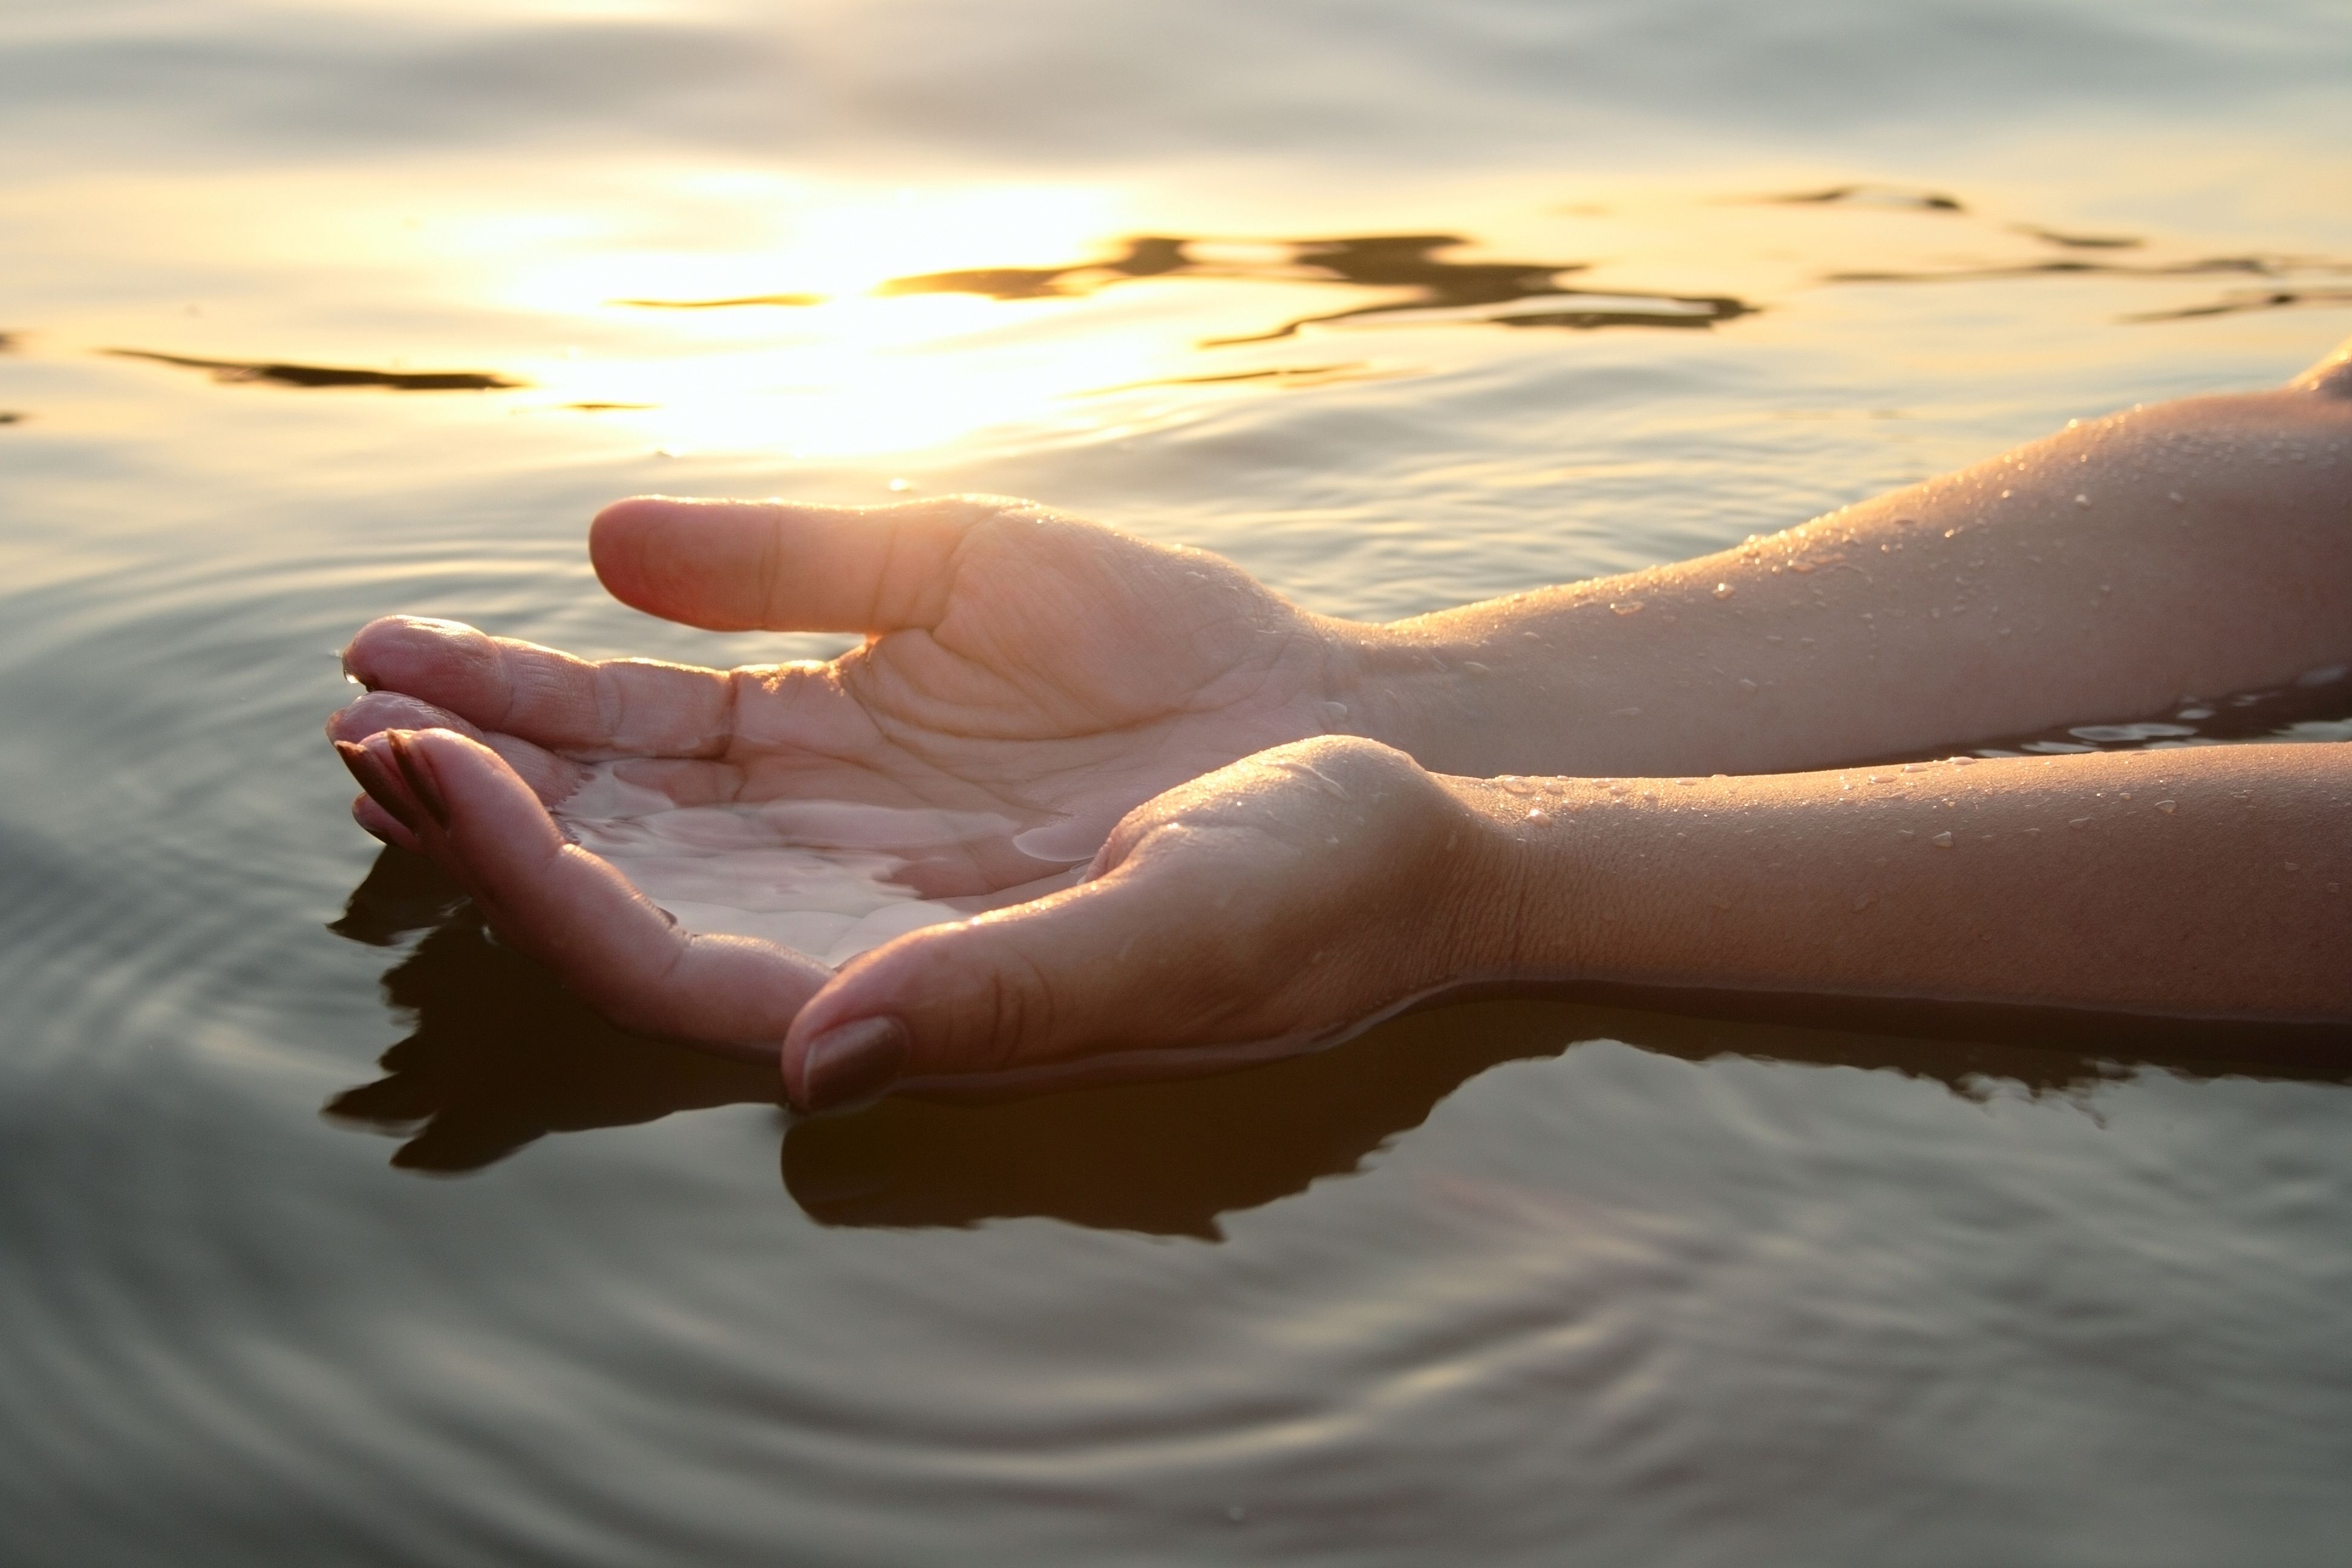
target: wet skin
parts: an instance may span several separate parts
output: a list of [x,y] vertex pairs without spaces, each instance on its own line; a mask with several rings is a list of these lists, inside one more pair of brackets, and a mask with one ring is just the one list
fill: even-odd
[[[868,510],[638,500],[607,510],[591,533],[599,576],[629,604],[706,627],[866,631],[868,643],[833,663],[724,672],[629,662],[594,666],[439,622],[378,621],[354,639],[347,662],[373,692],[330,724],[365,788],[362,823],[431,855],[474,893],[492,925],[630,1027],[782,1059],[793,1100],[820,1105],[910,1082],[1066,1064],[1112,1052],[1316,1037],[1413,994],[1472,979],[1600,978],[2291,1017],[2352,1017],[2343,883],[2352,882],[2352,775],[2333,746],[1982,763],[1933,787],[1810,771],[2267,684],[2352,657],[2352,362],[2341,353],[2283,390],[2136,409],[1711,558],[1375,627],[1309,616],[1215,558],[1165,549],[1019,503],[970,499]],[[909,934],[830,973],[770,943],[680,932],[610,868],[568,844],[545,808],[576,785],[582,758],[622,755],[679,803],[802,796],[996,812],[1004,828],[914,861],[908,882],[932,894],[1011,887],[1094,853],[1085,884],[1023,906]],[[1610,792],[1587,778],[1718,774],[1752,775]]]

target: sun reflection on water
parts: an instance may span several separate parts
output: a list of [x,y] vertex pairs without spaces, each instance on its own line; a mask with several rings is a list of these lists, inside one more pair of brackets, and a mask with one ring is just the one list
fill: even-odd
[[1601,184],[1397,204],[1385,228],[1360,227],[1360,201],[1283,216],[1157,198],[1148,187],[1078,182],[864,184],[759,168],[643,164],[505,171],[409,166],[358,186],[294,171],[230,178],[86,179],[18,193],[16,225],[79,238],[41,253],[29,282],[47,305],[42,352],[134,351],[134,358],[274,386],[478,393],[499,411],[584,421],[583,439],[641,452],[896,462],[1088,442],[1196,416],[1228,398],[1467,369],[1528,353],[1563,353],[1573,334],[1651,329],[1774,340],[1788,311],[1805,311],[1811,342],[1878,329],[1864,310],[1842,323],[1837,303],[1902,289],[1901,310],[1923,321],[1977,287],[2047,292],[2022,313],[2133,326],[2341,302],[2351,273],[2341,259],[2105,230],[2092,248],[2051,215],[1931,189],[1819,183],[1768,169],[1700,188],[1659,182]]

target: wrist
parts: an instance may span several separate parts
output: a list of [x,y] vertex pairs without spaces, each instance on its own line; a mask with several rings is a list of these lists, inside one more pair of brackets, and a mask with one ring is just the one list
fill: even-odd
[[1434,774],[1446,805],[1446,868],[1433,912],[1443,931],[1444,963],[1451,981],[1535,978],[1558,966],[1546,963],[1541,949],[1556,943],[1568,902],[1552,894],[1562,872],[1559,835],[1562,806],[1556,781],[1511,776],[1491,779]]
[[1332,621],[1325,631],[1331,650],[1327,696],[1343,710],[1329,713],[1333,730],[1378,741],[1405,753],[1433,771],[1450,773],[1485,773],[1497,732],[1514,728],[1505,698],[1513,676],[1477,637],[1421,625],[1407,626]]

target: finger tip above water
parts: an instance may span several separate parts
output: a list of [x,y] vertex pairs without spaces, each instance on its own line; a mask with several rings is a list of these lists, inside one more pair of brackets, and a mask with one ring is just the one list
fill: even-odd
[[338,742],[355,742],[394,729],[415,731],[446,729],[480,738],[469,724],[429,703],[394,689],[372,690],[328,716],[323,729],[331,741]]
[[443,671],[454,658],[464,659],[478,658],[475,645],[488,643],[482,632],[464,622],[404,614],[379,616],[360,628],[341,654],[344,673],[373,692],[384,689],[404,691]]

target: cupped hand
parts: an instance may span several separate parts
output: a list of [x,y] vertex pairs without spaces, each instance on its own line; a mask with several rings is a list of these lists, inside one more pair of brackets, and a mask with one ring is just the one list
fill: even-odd
[[1492,826],[1402,753],[1367,740],[1330,736],[1274,748],[1162,794],[1122,819],[1077,885],[1013,907],[907,933],[834,971],[772,942],[683,931],[607,863],[567,840],[524,780],[487,745],[446,730],[392,730],[337,746],[373,804],[467,888],[494,931],[551,968],[618,1024],[757,1058],[778,1057],[793,1102],[818,1109],[862,1100],[902,1082],[1069,1078],[1093,1063],[1109,1077],[1186,1070],[1305,1049],[1396,1002],[1493,967]]
[[908,933],[849,963],[798,1014],[784,1045],[783,1073],[793,1100],[814,1108],[856,1101],[898,1085],[937,1087],[982,1077],[992,1086],[1201,1070],[1311,1048],[1408,999],[1499,968],[1500,854],[1495,824],[1403,753],[1368,740],[1332,736],[1273,748],[1160,795],[1121,820],[1077,886],[1011,908]]
[[[835,660],[718,670],[637,660],[592,662],[442,621],[392,616],[363,627],[344,658],[370,694],[331,718],[327,728],[366,787],[354,813],[379,837],[431,854],[475,893],[503,938],[539,954],[616,1018],[650,1032],[769,1055],[824,967],[768,945],[685,935],[597,858],[571,846],[547,808],[578,801],[597,761],[656,806],[839,802],[866,808],[865,849],[896,856],[894,877],[913,896],[987,902],[1087,861],[1121,816],[1161,791],[1253,752],[1345,724],[1357,648],[1346,626],[1305,614],[1217,556],[1160,546],[1012,500],[963,498],[869,509],[638,500],[607,509],[591,532],[598,574],[627,604],[701,627],[864,631],[868,641]],[[701,960],[722,951],[772,993],[711,1011]],[[411,781],[438,779],[449,822],[436,821]]]

